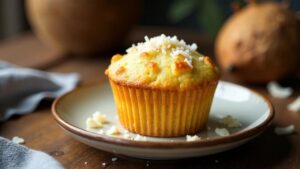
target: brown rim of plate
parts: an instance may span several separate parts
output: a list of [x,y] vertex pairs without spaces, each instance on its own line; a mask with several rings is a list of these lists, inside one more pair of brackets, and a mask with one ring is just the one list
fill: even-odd
[[[264,129],[270,125],[275,114],[273,106],[267,98],[261,94],[248,88],[238,85],[237,86],[241,87],[250,91],[256,94],[257,96],[262,98],[267,105],[270,111],[268,116],[266,120],[257,126],[253,128],[239,131],[229,136],[210,139],[201,140],[190,142],[185,141],[167,142],[162,142],[136,141],[114,137],[90,132],[75,126],[65,121],[60,117],[56,111],[56,108],[60,101],[71,94],[83,89],[92,86],[99,85],[102,83],[101,82],[93,83],[79,87],[57,98],[53,103],[51,109],[54,117],[61,127],[70,132],[85,138],[91,139],[95,141],[99,141],[111,144],[123,146],[127,146],[139,148],[174,148],[178,149],[183,148],[195,148],[199,147],[212,146],[240,141],[244,139],[249,138],[256,135],[261,133]],[[225,83],[233,84],[234,83],[226,82]],[[219,81],[223,82],[225,81]]]

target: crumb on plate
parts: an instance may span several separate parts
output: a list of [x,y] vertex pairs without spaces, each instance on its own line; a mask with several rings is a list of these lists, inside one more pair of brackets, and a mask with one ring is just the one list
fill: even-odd
[[90,117],[86,119],[86,124],[87,128],[101,128],[104,126],[100,123],[99,123],[92,118]]
[[241,127],[241,123],[235,118],[234,118],[230,115],[225,116],[222,120],[222,123],[226,125],[227,127],[232,128],[236,128]]
[[107,133],[105,134],[110,135],[117,135],[121,134],[121,133],[118,127],[117,126],[113,126],[105,132]]
[[186,135],[186,140],[187,142],[196,141],[201,139],[202,138],[196,135],[190,136],[192,135]]
[[230,135],[229,131],[225,128],[216,128],[215,131],[216,134],[220,136],[229,136]]
[[104,124],[109,122],[106,115],[101,113],[98,111],[97,111],[92,115],[93,117],[93,119],[99,123]]
[[132,138],[134,139],[132,140],[139,141],[147,141],[147,138],[144,136],[142,136],[138,134]]

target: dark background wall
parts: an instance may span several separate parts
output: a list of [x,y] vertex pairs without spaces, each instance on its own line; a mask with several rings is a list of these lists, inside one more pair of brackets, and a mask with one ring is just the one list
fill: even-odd
[[[211,29],[215,29],[216,32],[221,25],[219,22],[223,23],[232,13],[231,10],[231,3],[238,1],[244,4],[246,0],[179,0],[144,0],[143,7],[143,11],[140,23],[142,25],[165,26],[169,26],[182,27],[192,29],[196,29],[203,32],[208,32],[206,33],[211,34]],[[30,30],[30,27],[27,21],[25,13],[24,4],[24,0],[0,0],[0,39],[7,38],[22,33],[22,32]],[[172,10],[176,4],[183,5],[183,6],[189,3],[192,3],[196,1],[198,5],[196,5],[190,10],[186,10],[188,11],[188,15],[177,21],[171,19],[170,14]],[[291,8],[295,10],[300,10],[300,0],[290,0],[288,1],[291,5]],[[218,7],[203,8],[205,3],[213,3]],[[202,19],[199,20],[199,12]],[[286,1],[288,0],[275,0],[278,1]],[[209,20],[204,21],[206,17]]]

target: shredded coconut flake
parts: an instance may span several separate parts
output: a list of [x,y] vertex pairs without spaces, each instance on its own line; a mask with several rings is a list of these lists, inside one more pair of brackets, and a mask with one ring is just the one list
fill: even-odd
[[270,82],[269,84],[268,82],[267,88],[272,97],[279,98],[287,98],[292,95],[293,91],[293,89],[289,87],[282,87],[276,82]]
[[298,96],[293,102],[289,104],[287,108],[288,108],[288,110],[295,112],[300,112],[300,96]]
[[133,136],[131,135],[129,131],[125,130],[124,130],[123,134],[124,132],[123,137],[123,138],[131,140],[133,140]]
[[215,131],[216,134],[220,136],[229,136],[230,135],[229,131],[225,128],[216,128]]
[[93,118],[89,117],[88,119],[87,117],[86,124],[87,128],[101,128],[102,126],[103,125],[99,123],[94,120]]
[[138,134],[135,136],[134,136],[133,140],[138,141],[147,141],[146,137],[144,136],[142,136]]
[[190,136],[192,135],[186,135],[186,140],[187,142],[196,141],[201,139],[202,138],[196,135]]
[[193,68],[192,61],[191,59],[185,58],[184,61],[185,62],[189,65],[189,67]]
[[187,50],[179,50],[176,48],[177,49],[172,49],[171,53],[171,57],[176,58],[180,55],[185,56],[183,57],[188,58],[190,56],[190,52]]
[[123,138],[133,140],[133,138],[130,134],[126,133],[123,135]]
[[241,127],[241,123],[235,118],[231,117],[233,116],[228,115],[224,117],[221,122],[227,126],[227,127],[232,128],[236,128]]
[[191,52],[196,51],[198,46],[194,43],[190,45],[186,44],[187,43],[183,40],[178,40],[177,36],[173,36],[173,37],[162,34],[162,35],[154,37],[149,39],[148,35],[144,37],[145,41],[146,42],[141,43],[137,43],[137,45],[133,45],[125,51],[128,53],[130,53],[134,52],[138,55],[140,55],[145,52],[156,52],[161,50],[162,53],[165,54],[167,53],[167,50],[171,50],[171,57],[176,58],[180,55],[184,56],[186,58],[184,62],[187,62],[190,67],[192,67],[192,63]]
[[109,122],[106,115],[99,112],[100,111],[95,111],[97,112],[93,113],[92,117],[88,117],[86,120],[86,125],[88,129],[93,128],[102,128],[104,124],[109,123]]
[[22,138],[17,136],[15,136],[12,138],[12,142],[16,143],[17,144],[24,144],[25,142],[26,141]]
[[93,114],[93,118],[96,122],[101,124],[108,123],[108,120],[106,115],[101,113],[98,111],[97,111]]
[[287,135],[292,134],[295,130],[295,126],[293,125],[288,125],[290,126],[282,127],[276,127],[274,131],[277,135]]
[[113,126],[108,130],[107,129],[106,134],[109,135],[117,135],[121,134],[121,133],[118,127],[117,126]]
[[198,47],[197,44],[193,43],[193,44],[188,47],[193,51],[196,51]]
[[105,134],[104,130],[101,129],[97,132],[100,134]]

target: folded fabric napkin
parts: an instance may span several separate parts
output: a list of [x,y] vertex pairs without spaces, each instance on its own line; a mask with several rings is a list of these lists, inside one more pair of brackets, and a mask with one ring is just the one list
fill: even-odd
[[[64,74],[58,73],[49,73],[41,71],[25,68],[15,66],[6,62],[0,61],[0,122],[8,119],[12,116],[26,114],[32,112],[38,105],[41,100],[45,98],[54,98],[74,88],[79,81],[79,75],[75,73]],[[59,169],[63,168],[57,161],[50,156],[42,152],[31,150],[23,146],[14,143],[4,138],[0,137],[0,169],[17,169],[21,168],[28,169],[37,169],[35,168],[44,169]]]
[[3,169],[63,169],[63,167],[54,159],[50,156],[42,152],[37,151],[29,149],[21,145],[14,143],[9,140],[0,137],[0,168]]
[[10,64],[6,62],[0,61],[0,121],[6,120],[12,116],[16,114],[20,115],[32,112],[38,105],[41,100],[45,98],[54,98],[74,88],[79,80],[79,75],[75,73],[64,74],[58,73],[48,73],[41,71],[25,68],[18,67],[14,65]]

